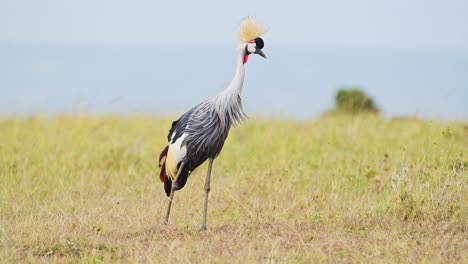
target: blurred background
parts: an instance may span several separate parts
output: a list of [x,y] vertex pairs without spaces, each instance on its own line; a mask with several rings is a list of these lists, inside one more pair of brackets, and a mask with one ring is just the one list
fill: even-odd
[[61,114],[66,113],[139,115],[148,114],[159,116],[179,114],[225,88],[234,74],[237,25],[243,17],[252,16],[266,23],[271,30],[264,36],[267,61],[257,56],[248,61],[243,97],[246,111],[250,116],[293,118],[314,118],[333,108],[336,92],[342,88],[356,88],[368,94],[385,117],[413,116],[431,119],[468,120],[468,0],[382,1],[369,0],[339,1],[238,1],[226,2],[211,0],[189,1],[153,1],[93,0],[69,1],[47,0],[37,1],[1,0],[0,8],[0,116],[27,116],[33,114]]

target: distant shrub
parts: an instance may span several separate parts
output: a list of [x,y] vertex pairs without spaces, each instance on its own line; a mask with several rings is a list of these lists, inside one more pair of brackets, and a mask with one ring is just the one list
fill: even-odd
[[341,88],[337,93],[335,97],[335,107],[334,112],[346,113],[350,113],[354,114],[362,112],[377,113],[379,112],[379,110],[374,103],[371,97],[370,97],[365,93],[359,89],[354,88],[352,89],[347,89]]

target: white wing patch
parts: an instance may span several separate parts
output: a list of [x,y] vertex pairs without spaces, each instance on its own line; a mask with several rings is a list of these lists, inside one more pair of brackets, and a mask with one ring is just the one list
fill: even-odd
[[171,137],[171,142],[174,138],[176,134],[177,130],[178,129],[175,129],[172,134]]
[[175,143],[169,144],[169,147],[166,160],[166,175],[170,177],[173,181],[174,180],[177,174],[178,170],[177,166],[185,157],[187,153],[187,151],[186,146],[183,146],[182,143],[188,134],[184,133],[174,142]]
[[185,158],[187,151],[186,146],[182,146],[182,143],[188,134],[184,133],[172,144],[170,144],[169,148],[170,148],[173,155],[173,158],[176,164],[177,164]]

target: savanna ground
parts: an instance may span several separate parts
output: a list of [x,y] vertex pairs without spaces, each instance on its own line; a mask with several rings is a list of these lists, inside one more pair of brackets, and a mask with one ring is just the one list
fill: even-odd
[[468,124],[424,121],[414,119],[384,120],[374,116],[332,116],[310,121],[250,120],[244,126],[232,130],[221,155],[214,162],[208,220],[208,231],[201,231],[206,163],[190,177],[185,188],[176,193],[169,226],[162,225],[168,200],[159,181],[157,159],[166,142],[166,137],[171,121],[145,117],[63,117],[48,118],[4,119],[0,122],[0,262],[190,262],[380,262],[467,262],[468,246],[467,186],[468,180]]

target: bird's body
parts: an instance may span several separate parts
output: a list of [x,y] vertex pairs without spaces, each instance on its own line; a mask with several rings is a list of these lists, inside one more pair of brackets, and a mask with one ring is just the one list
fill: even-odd
[[178,120],[174,121],[168,135],[168,144],[160,155],[159,162],[161,169],[160,178],[164,185],[165,192],[170,198],[166,219],[167,223],[174,191],[178,190],[184,187],[187,180],[191,173],[206,160],[210,160],[209,169],[205,186],[206,193],[205,210],[203,229],[206,229],[206,212],[210,183],[211,167],[214,159],[219,155],[230,130],[231,126],[238,124],[246,117],[242,108],[241,94],[244,81],[245,65],[250,54],[255,53],[265,57],[261,50],[264,41],[259,37],[264,31],[260,24],[252,20],[244,20],[239,30],[240,41],[236,59],[237,66],[235,75],[232,81],[226,89],[214,97],[203,102],[194,107],[181,116]]
[[178,120],[174,121],[168,135],[168,140],[169,144],[160,156],[160,164],[166,168],[161,169],[160,178],[165,184],[165,190],[168,197],[170,194],[172,182],[175,178],[178,170],[178,164],[185,159],[185,166],[178,179],[178,189],[183,188],[190,173],[209,158],[213,159],[218,156],[228,135],[231,126],[239,123],[246,117],[242,108],[241,94],[244,77],[244,67],[242,63],[238,68],[235,77],[228,88],[216,96],[194,107],[181,116]]

